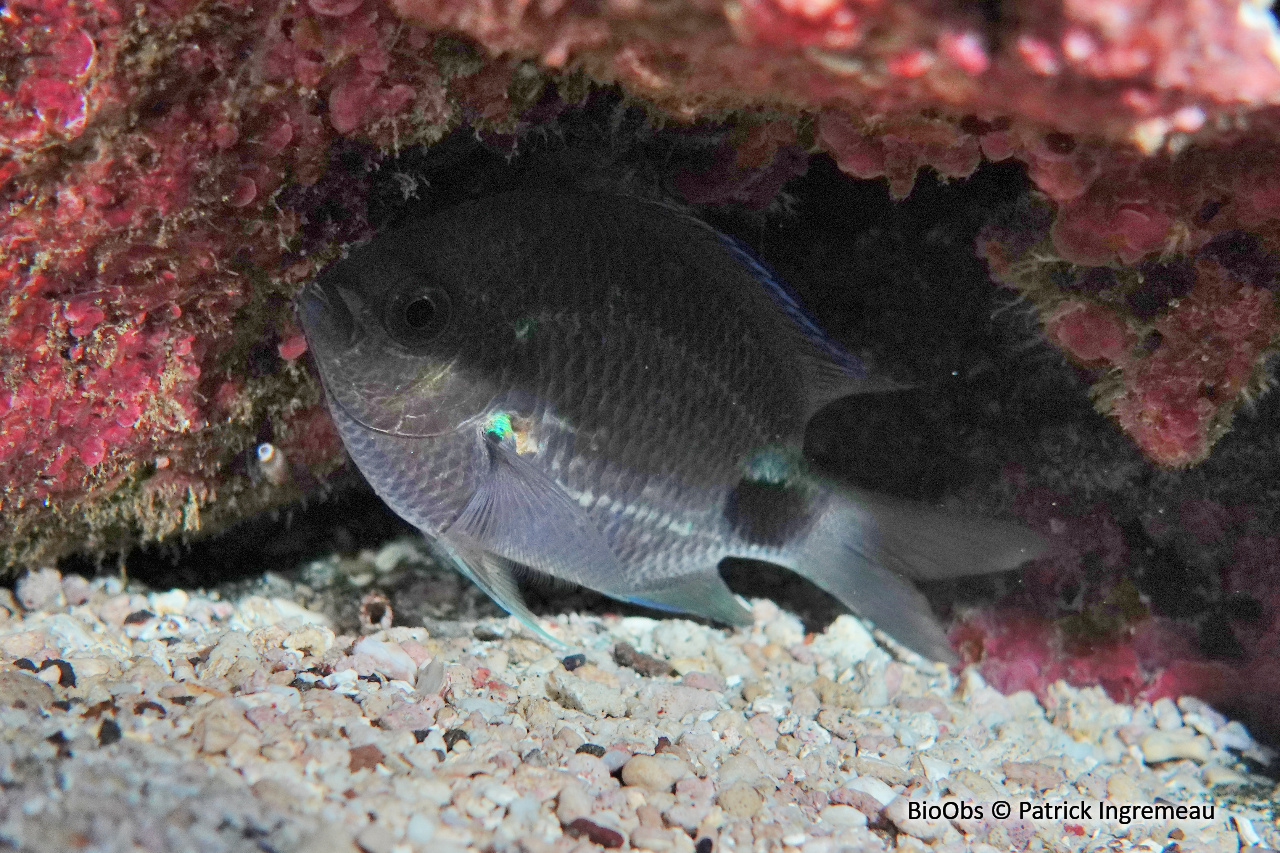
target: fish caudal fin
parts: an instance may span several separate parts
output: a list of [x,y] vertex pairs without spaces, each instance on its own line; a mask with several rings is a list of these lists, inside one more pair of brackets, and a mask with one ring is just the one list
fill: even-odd
[[934,660],[955,664],[957,659],[925,597],[914,587],[913,580],[937,580],[1008,571],[1042,554],[1048,544],[1042,537],[1022,526],[1006,522],[953,515],[913,503],[858,490],[842,488],[827,493],[820,513],[788,563],[790,567],[907,647]]

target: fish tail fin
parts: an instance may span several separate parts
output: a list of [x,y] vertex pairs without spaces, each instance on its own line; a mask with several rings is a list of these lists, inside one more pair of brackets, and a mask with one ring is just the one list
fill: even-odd
[[1010,570],[1043,553],[1048,544],[1044,538],[1019,524],[951,514],[921,505],[860,490],[842,487],[825,489],[817,516],[789,560],[789,567],[906,646],[931,659],[955,664],[957,659],[927,601],[912,581],[948,579]]

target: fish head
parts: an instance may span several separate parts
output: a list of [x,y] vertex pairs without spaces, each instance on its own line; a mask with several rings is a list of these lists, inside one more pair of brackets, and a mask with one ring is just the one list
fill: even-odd
[[[297,300],[297,313],[331,405],[371,431],[406,437],[430,437],[448,433],[483,415],[497,392],[484,358],[484,331],[498,326],[488,302],[434,261],[421,235],[383,235],[327,268],[303,289]],[[403,241],[417,236],[410,251]]]

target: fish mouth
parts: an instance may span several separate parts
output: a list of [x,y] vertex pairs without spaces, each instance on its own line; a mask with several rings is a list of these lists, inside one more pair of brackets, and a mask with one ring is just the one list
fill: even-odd
[[327,280],[327,276],[322,276],[307,285],[299,295],[296,304],[297,315],[307,337],[313,346],[317,339],[348,349],[355,341],[355,320],[346,299],[337,285]]

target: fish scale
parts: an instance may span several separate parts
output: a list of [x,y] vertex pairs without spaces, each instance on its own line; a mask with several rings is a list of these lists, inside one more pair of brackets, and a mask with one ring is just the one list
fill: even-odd
[[808,471],[799,451],[803,428],[816,409],[841,396],[892,388],[822,334],[790,293],[748,250],[702,223],[663,206],[621,197],[562,193],[515,193],[471,202],[358,247],[302,291],[298,312],[340,433],[356,465],[393,510],[423,531],[442,555],[520,619],[541,631],[519,596],[513,573],[519,565],[627,600],[741,625],[751,618],[715,568],[728,555],[768,560],[796,571],[923,654],[952,660],[946,638],[912,581],[1010,569],[1040,551],[1043,540],[1016,524],[951,516],[819,478]]
[[[562,394],[551,376],[537,396],[560,400],[559,412],[572,422],[584,424],[574,436],[574,447],[589,448],[598,443],[598,450],[577,453],[572,459],[544,459],[555,478],[575,500],[589,490],[595,497],[589,509],[614,551],[636,571],[636,577],[647,584],[681,572],[691,559],[715,566],[734,545],[731,532],[716,520],[713,508],[722,504],[733,476],[733,450],[721,456],[717,468],[695,465],[697,441],[689,442],[687,432],[730,409],[705,390],[698,405],[671,406],[687,399],[677,384],[690,366],[685,353],[664,359],[661,338],[645,346],[630,340],[621,349],[632,357],[619,363],[615,375],[601,369],[580,374],[595,378],[594,387],[584,382],[575,393]],[[587,364],[604,359],[606,352],[596,353],[600,339],[591,335],[562,334],[560,329],[545,327],[539,338],[549,346],[578,352]],[[611,505],[634,506],[643,500],[652,513],[640,518],[618,518]],[[745,435],[737,444],[748,447],[766,439],[743,422],[733,421]],[[556,364],[554,352],[531,353],[531,360],[539,364]],[[697,537],[675,532],[673,527],[697,530]]]

